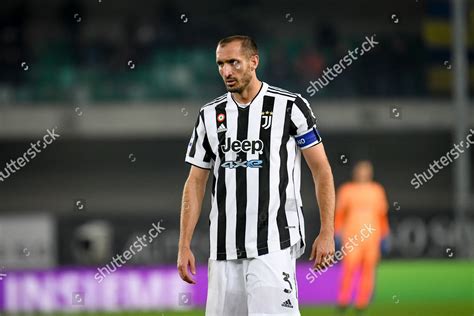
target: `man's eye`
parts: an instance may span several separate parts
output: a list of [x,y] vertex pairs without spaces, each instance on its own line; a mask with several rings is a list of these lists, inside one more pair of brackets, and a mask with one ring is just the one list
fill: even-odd
[[235,59],[232,63],[232,66],[236,68],[237,69],[241,68],[240,67],[240,62],[236,60]]

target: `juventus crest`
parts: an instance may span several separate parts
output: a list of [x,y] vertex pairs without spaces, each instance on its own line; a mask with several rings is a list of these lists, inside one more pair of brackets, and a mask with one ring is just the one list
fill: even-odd
[[273,112],[267,111],[266,112],[262,112],[262,125],[261,125],[263,129],[267,129],[271,127],[272,120],[272,116]]

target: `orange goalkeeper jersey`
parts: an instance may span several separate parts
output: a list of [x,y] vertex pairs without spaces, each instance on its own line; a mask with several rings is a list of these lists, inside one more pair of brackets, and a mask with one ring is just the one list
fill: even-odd
[[356,235],[360,235],[360,232],[364,225],[370,225],[375,229],[368,240],[372,240],[371,243],[378,246],[380,240],[388,235],[389,231],[388,218],[387,219],[388,204],[384,188],[379,184],[375,182],[358,183],[356,182],[349,182],[340,187],[337,194],[335,225],[336,234],[340,234],[344,239]]

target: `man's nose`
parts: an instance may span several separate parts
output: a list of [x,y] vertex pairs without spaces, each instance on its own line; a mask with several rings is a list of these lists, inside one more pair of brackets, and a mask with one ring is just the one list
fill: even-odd
[[230,65],[228,64],[224,64],[223,69],[222,67],[222,72],[223,76],[227,78],[228,77],[232,75],[232,70]]

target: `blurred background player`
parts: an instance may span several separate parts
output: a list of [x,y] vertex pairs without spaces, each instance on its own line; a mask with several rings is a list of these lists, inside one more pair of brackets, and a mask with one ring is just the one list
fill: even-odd
[[342,274],[338,297],[338,313],[343,314],[351,302],[355,277],[360,270],[360,281],[357,286],[354,304],[359,314],[364,314],[373,293],[376,269],[381,253],[381,242],[388,236],[389,228],[387,215],[388,205],[384,187],[373,180],[373,167],[371,161],[358,161],[353,170],[353,180],[342,185],[339,189],[337,197],[335,225],[336,237],[341,240],[341,245],[348,245],[347,249],[342,260]]

